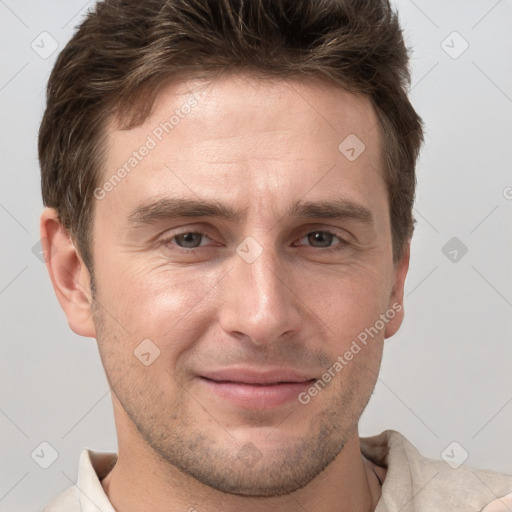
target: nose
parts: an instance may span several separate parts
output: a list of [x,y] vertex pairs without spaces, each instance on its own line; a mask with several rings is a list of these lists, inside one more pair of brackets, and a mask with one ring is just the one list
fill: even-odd
[[242,339],[248,340],[257,345],[270,345],[282,339],[292,337],[298,334],[305,315],[301,313],[301,300],[294,291],[292,272],[280,261],[279,256],[274,249],[265,248],[254,261],[248,260],[236,253],[233,258],[233,264],[223,285],[223,294],[220,315],[220,324],[223,330],[230,335]]

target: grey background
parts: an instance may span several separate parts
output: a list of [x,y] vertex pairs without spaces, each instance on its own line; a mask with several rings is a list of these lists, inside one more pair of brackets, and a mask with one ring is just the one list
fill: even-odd
[[[372,435],[390,427],[403,433],[426,455],[440,459],[446,447],[453,460],[470,465],[512,474],[512,379],[511,375],[512,249],[512,6],[511,0],[463,0],[453,1],[399,0],[398,5],[408,44],[413,47],[413,70],[412,101],[426,124],[426,142],[418,168],[417,223],[405,299],[406,319],[401,331],[386,343],[382,370],[376,390],[361,423],[361,435]],[[94,341],[76,336],[69,328],[53,292],[44,265],[31,251],[38,240],[38,218],[42,208],[36,150],[36,137],[44,103],[44,86],[58,50],[49,55],[53,38],[62,49],[89,5],[81,0],[24,1],[0,0],[1,45],[0,106],[2,121],[0,128],[1,159],[0,216],[2,239],[0,270],[1,331],[0,444],[0,511],[36,511],[75,480],[79,453],[83,447],[109,451],[116,451],[116,438],[109,392]],[[59,456],[47,470],[39,466],[51,462],[51,449],[39,446],[44,441],[50,444]],[[45,457],[30,456],[35,451]]]

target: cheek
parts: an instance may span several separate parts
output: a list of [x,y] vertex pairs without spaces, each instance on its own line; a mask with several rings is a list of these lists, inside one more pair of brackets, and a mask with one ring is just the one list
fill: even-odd
[[179,269],[157,259],[150,260],[141,256],[125,255],[115,264],[104,260],[98,278],[99,301],[111,315],[126,331],[126,336],[134,340],[152,339],[162,350],[168,351],[179,350],[192,342],[195,334],[204,327],[205,321],[215,310],[212,291],[223,274],[220,270],[205,271],[191,267]]
[[353,267],[342,272],[336,271],[324,273],[321,279],[317,276],[314,280],[306,281],[303,289],[306,305],[329,327],[332,334],[344,340],[355,337],[366,328],[370,328],[379,319],[379,315],[385,312],[388,305],[390,290],[389,280],[381,276],[387,276],[385,269],[371,268],[357,268]]
[[379,370],[382,355],[384,335],[387,325],[392,319],[382,320],[381,315],[387,312],[390,289],[388,281],[381,278],[385,273],[383,267],[380,272],[367,268],[353,269],[343,274],[332,272],[330,277],[317,281],[318,286],[315,290],[311,285],[306,289],[313,290],[308,305],[315,314],[328,328],[324,329],[325,339],[314,339],[318,349],[325,351],[330,361],[332,371],[335,375],[333,388],[343,395],[343,389],[357,389],[356,395],[366,396],[373,389]]

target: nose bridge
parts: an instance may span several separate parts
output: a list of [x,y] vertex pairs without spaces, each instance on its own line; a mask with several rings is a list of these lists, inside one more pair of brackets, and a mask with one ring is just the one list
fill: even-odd
[[237,249],[237,253],[234,258],[234,264],[230,272],[230,288],[223,306],[222,322],[224,330],[239,336],[242,334],[258,344],[270,344],[286,334],[289,335],[300,328],[301,316],[298,310],[296,298],[285,283],[287,275],[275,248],[269,245],[263,246],[249,236]]
[[282,290],[283,284],[279,275],[279,262],[278,257],[274,248],[266,247],[257,259],[251,263],[241,264],[241,271],[246,275],[251,296],[254,301],[254,311],[264,316],[268,316],[271,311],[270,307],[275,303],[278,305],[284,305],[285,298]]

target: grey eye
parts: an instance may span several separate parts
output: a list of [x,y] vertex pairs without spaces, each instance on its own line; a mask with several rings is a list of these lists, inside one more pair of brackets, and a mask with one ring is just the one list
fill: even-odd
[[174,238],[178,246],[186,248],[194,248],[200,246],[202,237],[205,235],[195,232],[189,232],[174,236]]

